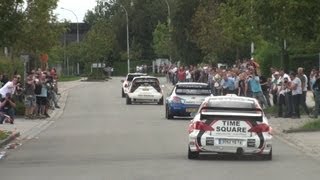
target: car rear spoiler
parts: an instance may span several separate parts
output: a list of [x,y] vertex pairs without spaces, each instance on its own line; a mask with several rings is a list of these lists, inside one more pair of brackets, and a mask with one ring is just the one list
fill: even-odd
[[258,108],[236,108],[218,107],[202,107],[200,111],[199,110],[202,120],[204,116],[236,116],[253,117],[263,117],[264,114],[262,110]]

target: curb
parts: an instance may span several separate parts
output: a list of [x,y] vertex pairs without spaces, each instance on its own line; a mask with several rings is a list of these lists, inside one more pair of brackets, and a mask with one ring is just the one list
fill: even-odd
[[312,148],[308,147],[302,142],[298,140],[293,139],[290,135],[289,133],[285,133],[281,132],[278,130],[274,129],[274,133],[275,132],[273,136],[277,139],[283,142],[299,151],[310,157],[315,159],[320,160],[320,156],[316,153],[314,151]]
[[0,142],[0,148],[4,147],[5,146],[14,140],[18,137],[20,136],[20,132],[17,132],[10,135],[10,136],[5,139],[1,141]]

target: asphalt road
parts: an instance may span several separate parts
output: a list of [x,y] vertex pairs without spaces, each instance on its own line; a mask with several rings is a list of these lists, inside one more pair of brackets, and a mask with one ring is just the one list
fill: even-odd
[[0,180],[41,180],[48,179],[71,180],[94,179],[109,180],[168,180],[221,179],[240,180],[275,179],[293,180],[297,179],[318,180],[320,176],[320,162],[309,157],[280,141],[275,139],[273,151],[274,157],[272,161],[265,161],[252,157],[246,157],[238,159],[233,157],[227,157],[205,156],[198,160],[187,160],[187,130],[188,120],[166,120],[164,116],[164,106],[154,105],[125,105],[125,99],[120,97],[120,77],[107,82],[84,82],[79,88],[71,90],[63,115],[45,131],[40,134],[38,139],[32,140],[10,153],[6,159],[0,161]]

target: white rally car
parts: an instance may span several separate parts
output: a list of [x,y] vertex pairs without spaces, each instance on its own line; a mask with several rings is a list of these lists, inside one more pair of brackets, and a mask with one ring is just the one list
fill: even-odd
[[146,76],[146,74],[144,73],[128,73],[125,79],[126,80],[121,80],[122,84],[122,86],[121,93],[122,97],[126,97],[127,92],[128,94],[129,88],[130,87],[132,80],[135,78],[133,77]]
[[137,102],[141,103],[146,102],[151,102],[156,103],[162,106],[164,101],[163,96],[163,92],[160,86],[160,82],[159,82],[158,78],[151,76],[138,76],[140,77],[135,77],[132,81],[131,85],[127,94],[126,100],[126,104],[132,104],[133,102]]
[[215,96],[207,97],[200,107],[197,114],[191,122],[188,129],[189,134],[188,155],[189,160],[198,158],[200,153],[219,154],[255,155],[260,156],[266,160],[272,160],[272,137],[271,128],[265,115],[257,100],[253,98],[241,97],[234,95],[228,95],[224,96]]

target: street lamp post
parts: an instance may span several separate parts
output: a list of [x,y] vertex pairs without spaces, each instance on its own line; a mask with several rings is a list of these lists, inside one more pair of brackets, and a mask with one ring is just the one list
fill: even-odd
[[170,29],[171,21],[171,13],[170,6],[168,2],[168,0],[165,0],[168,10],[168,26]]
[[130,73],[130,53],[129,38],[129,21],[127,9],[121,4],[119,5],[122,7],[126,14],[126,23],[127,39],[127,63],[128,73]]
[[[72,10],[61,7],[61,9],[71,12],[76,18],[77,24],[76,22],[77,30],[77,42],[79,45],[79,23],[77,15]],[[67,73],[69,76],[69,61],[67,57]],[[79,69],[79,63],[77,63],[77,71],[78,75],[80,70]]]
[[77,23],[77,43],[79,43],[79,23],[77,15],[73,12],[75,11],[72,11],[72,10],[61,7],[61,9],[71,12],[76,18],[77,21],[76,25]]
[[[169,33],[170,43],[171,41],[171,14],[170,5],[168,1],[169,0],[165,0],[166,6],[167,4],[168,12],[168,25]],[[170,63],[172,59],[171,58],[171,54],[169,51],[169,57]]]

